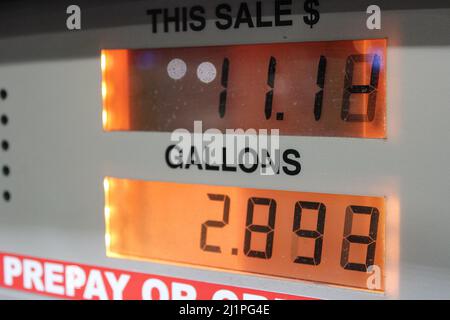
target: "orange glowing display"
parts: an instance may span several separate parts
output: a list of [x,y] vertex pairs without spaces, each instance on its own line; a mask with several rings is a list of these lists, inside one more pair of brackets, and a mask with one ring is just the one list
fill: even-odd
[[282,135],[326,136],[372,138],[385,138],[386,116],[386,39],[368,40],[219,46],[209,47],[120,50],[103,50],[101,59],[104,97],[103,104],[105,130],[144,131],[162,131],[169,132],[179,128],[192,129],[194,121],[203,120],[203,128],[232,129],[279,129]]
[[[383,291],[384,283],[385,202],[383,197],[326,194],[191,184],[186,184],[107,178],[105,184],[106,243],[108,256],[149,260],[250,273],[279,277],[306,280]],[[378,277],[379,287],[368,286],[369,278],[374,276],[373,269]]]

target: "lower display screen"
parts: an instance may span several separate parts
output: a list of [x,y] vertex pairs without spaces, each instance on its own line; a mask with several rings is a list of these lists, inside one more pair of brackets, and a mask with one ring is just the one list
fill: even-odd
[[[373,290],[384,291],[385,209],[384,197],[342,195],[247,188],[174,183],[108,178],[104,181],[105,194],[106,244],[108,256],[164,262],[286,278],[306,280]],[[376,288],[368,287],[368,281],[376,267],[380,278]]]

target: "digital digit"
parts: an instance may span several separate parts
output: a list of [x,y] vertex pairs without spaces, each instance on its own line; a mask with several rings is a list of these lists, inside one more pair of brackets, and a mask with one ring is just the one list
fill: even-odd
[[[251,257],[255,257],[263,259],[267,259],[271,258],[272,254],[274,234],[275,221],[276,213],[276,202],[274,199],[266,198],[261,198],[253,197],[248,200],[247,210],[246,225],[244,244],[244,251],[245,255]],[[268,221],[267,225],[261,225],[253,224],[254,209],[255,205],[261,205],[269,207],[268,217]],[[265,251],[251,250],[251,240],[253,232],[262,233],[266,233],[266,242]]]
[[223,60],[221,78],[221,84],[224,89],[225,90],[222,90],[220,94],[219,107],[219,114],[220,118],[224,118],[226,111],[227,91],[228,84],[229,66],[229,60],[230,59],[226,58]]
[[314,110],[314,116],[316,121],[320,120],[322,111],[323,96],[323,92],[325,81],[326,68],[327,64],[327,60],[324,56],[320,56],[320,61],[319,59],[317,78],[316,83],[320,90],[316,93],[315,97]]
[[[374,119],[376,104],[378,83],[380,70],[381,59],[379,55],[375,54],[360,54],[356,55],[351,55],[347,58],[346,67],[346,72],[344,82],[344,90],[341,113],[341,119],[350,122],[369,122]],[[357,63],[368,62],[368,60],[372,62],[371,70],[370,85],[353,85],[353,79],[354,65]],[[353,94],[368,94],[368,104],[365,114],[356,114],[350,113],[350,96]]]
[[[326,208],[324,204],[317,202],[312,202],[300,201],[295,204],[294,216],[293,229],[297,236],[302,237],[315,239],[314,252],[314,257],[297,256],[294,262],[300,264],[319,265],[321,261],[324,228]],[[306,230],[301,228],[301,221],[302,217],[303,209],[317,210],[317,221],[316,230]]]
[[[346,210],[344,230],[341,255],[341,266],[345,269],[366,272],[368,267],[374,264],[377,234],[379,214],[378,209],[374,207],[362,206],[349,206]],[[353,220],[355,214],[359,214],[370,215],[369,235],[367,236],[351,234],[352,230]],[[349,262],[350,245],[351,243],[366,244],[367,248],[366,259],[365,263],[361,263]]]
[[203,223],[201,227],[201,231],[200,248],[205,251],[221,253],[221,249],[220,246],[207,244],[207,231],[208,227],[217,228],[222,228],[228,224],[229,218],[229,212],[230,200],[228,196],[219,194],[208,194],[208,198],[213,201],[224,201],[223,214],[222,221],[214,220],[209,220]]
[[273,91],[275,83],[276,61],[276,60],[272,55],[269,62],[268,71],[268,77],[267,84],[270,88],[270,90],[266,93],[265,104],[265,117],[267,120],[271,118],[272,111],[273,97]]

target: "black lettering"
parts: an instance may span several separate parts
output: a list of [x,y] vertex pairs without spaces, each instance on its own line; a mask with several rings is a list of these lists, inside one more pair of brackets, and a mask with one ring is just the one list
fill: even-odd
[[194,31],[200,31],[204,29],[206,24],[206,20],[204,16],[205,12],[205,9],[201,6],[193,6],[190,11],[190,18],[194,21],[196,21],[189,24],[191,29]]
[[[221,19],[215,22],[217,28],[221,30],[225,30],[230,28],[232,25],[232,18],[230,14],[231,10],[231,6],[228,4],[221,4],[216,7],[216,18]],[[224,20],[223,24],[220,20]]]
[[278,149],[275,150],[275,156],[273,160],[271,156],[267,149],[261,149],[261,163],[262,171],[265,172],[265,168],[267,167],[271,167],[271,169],[274,173],[279,174],[280,168],[280,160],[279,162],[280,156],[280,150]]
[[[208,146],[205,146],[204,153],[205,170],[212,170],[217,171],[221,168],[218,166],[209,164],[211,160],[211,152]],[[215,152],[217,151],[213,150],[214,155],[217,153]],[[214,163],[215,158],[214,156],[213,161]]]
[[177,150],[179,154],[177,158],[178,160],[182,159],[182,150],[178,147],[175,145],[170,145],[166,150],[165,155],[165,159],[166,163],[170,168],[174,169],[178,168],[182,168],[182,161],[179,161],[179,163],[174,163],[171,161],[171,157],[170,157],[172,150],[176,149]]
[[[292,24],[292,20],[290,19],[282,20],[282,16],[285,15],[291,15],[291,12],[292,0],[276,0],[275,3],[275,26],[291,26]],[[286,6],[289,5],[289,8],[283,8],[281,7]]]
[[244,1],[240,6],[238,11],[236,21],[234,27],[235,29],[239,28],[240,24],[243,23],[247,23],[247,24],[249,28],[253,28],[254,26],[254,24],[248,6]]
[[227,161],[226,153],[226,149],[225,147],[223,148],[222,159],[223,160],[222,169],[223,171],[236,172],[237,170],[237,168],[232,166],[228,166]]
[[299,159],[300,155],[298,151],[294,149],[288,149],[284,151],[283,156],[283,160],[285,163],[294,167],[294,169],[289,169],[288,166],[283,166],[283,170],[286,174],[291,175],[295,175],[299,174],[301,170],[301,166],[299,161],[289,158],[290,155],[294,155],[295,159]]
[[191,164],[197,166],[198,169],[200,170],[204,169],[203,168],[201,164],[201,158],[200,158],[196,148],[194,147],[196,146],[191,146],[191,150],[189,159],[187,164],[185,164],[185,168],[187,169],[189,168]]
[[261,1],[257,1],[256,4],[257,11],[256,22],[257,27],[272,27],[272,21],[263,21],[262,7],[262,3]]
[[[252,149],[247,147],[239,153],[239,158],[238,156],[239,162],[239,166],[241,169],[243,171],[247,173],[251,173],[257,170],[258,166],[258,156],[256,151]],[[246,153],[251,153],[256,161],[250,167],[246,167],[245,164],[244,158]]]
[[186,7],[183,7],[182,10],[182,29],[183,31],[187,31],[188,23],[188,11]]
[[153,33],[156,33],[157,31],[157,16],[162,13],[162,10],[160,9],[149,9],[151,10],[147,10],[147,15],[151,16],[152,30]]
[[209,165],[207,162],[205,165],[205,170],[217,171],[221,168],[219,166]]
[[174,11],[174,15],[172,16],[169,15],[169,9],[164,9],[163,15],[164,25],[164,32],[169,32],[169,23],[174,22],[175,24],[175,31],[178,32],[180,28],[180,15],[179,8],[175,8]]

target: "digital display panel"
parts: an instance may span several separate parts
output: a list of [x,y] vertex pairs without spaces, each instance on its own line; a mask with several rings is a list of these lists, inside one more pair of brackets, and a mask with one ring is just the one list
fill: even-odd
[[202,121],[204,130],[215,128],[221,130],[230,129],[279,129],[281,135],[381,138],[386,138],[386,39],[334,41],[178,48],[114,50],[103,50],[101,58],[102,73],[103,125],[105,131],[159,131],[170,132],[180,127],[193,131],[193,121]]
[[222,186],[147,181],[111,178],[105,178],[104,183],[105,194],[106,244],[108,256],[132,259],[139,259],[248,273],[278,277],[313,281],[366,289],[370,270],[378,266],[380,281],[379,291],[384,291],[385,223],[385,197],[325,194]]

